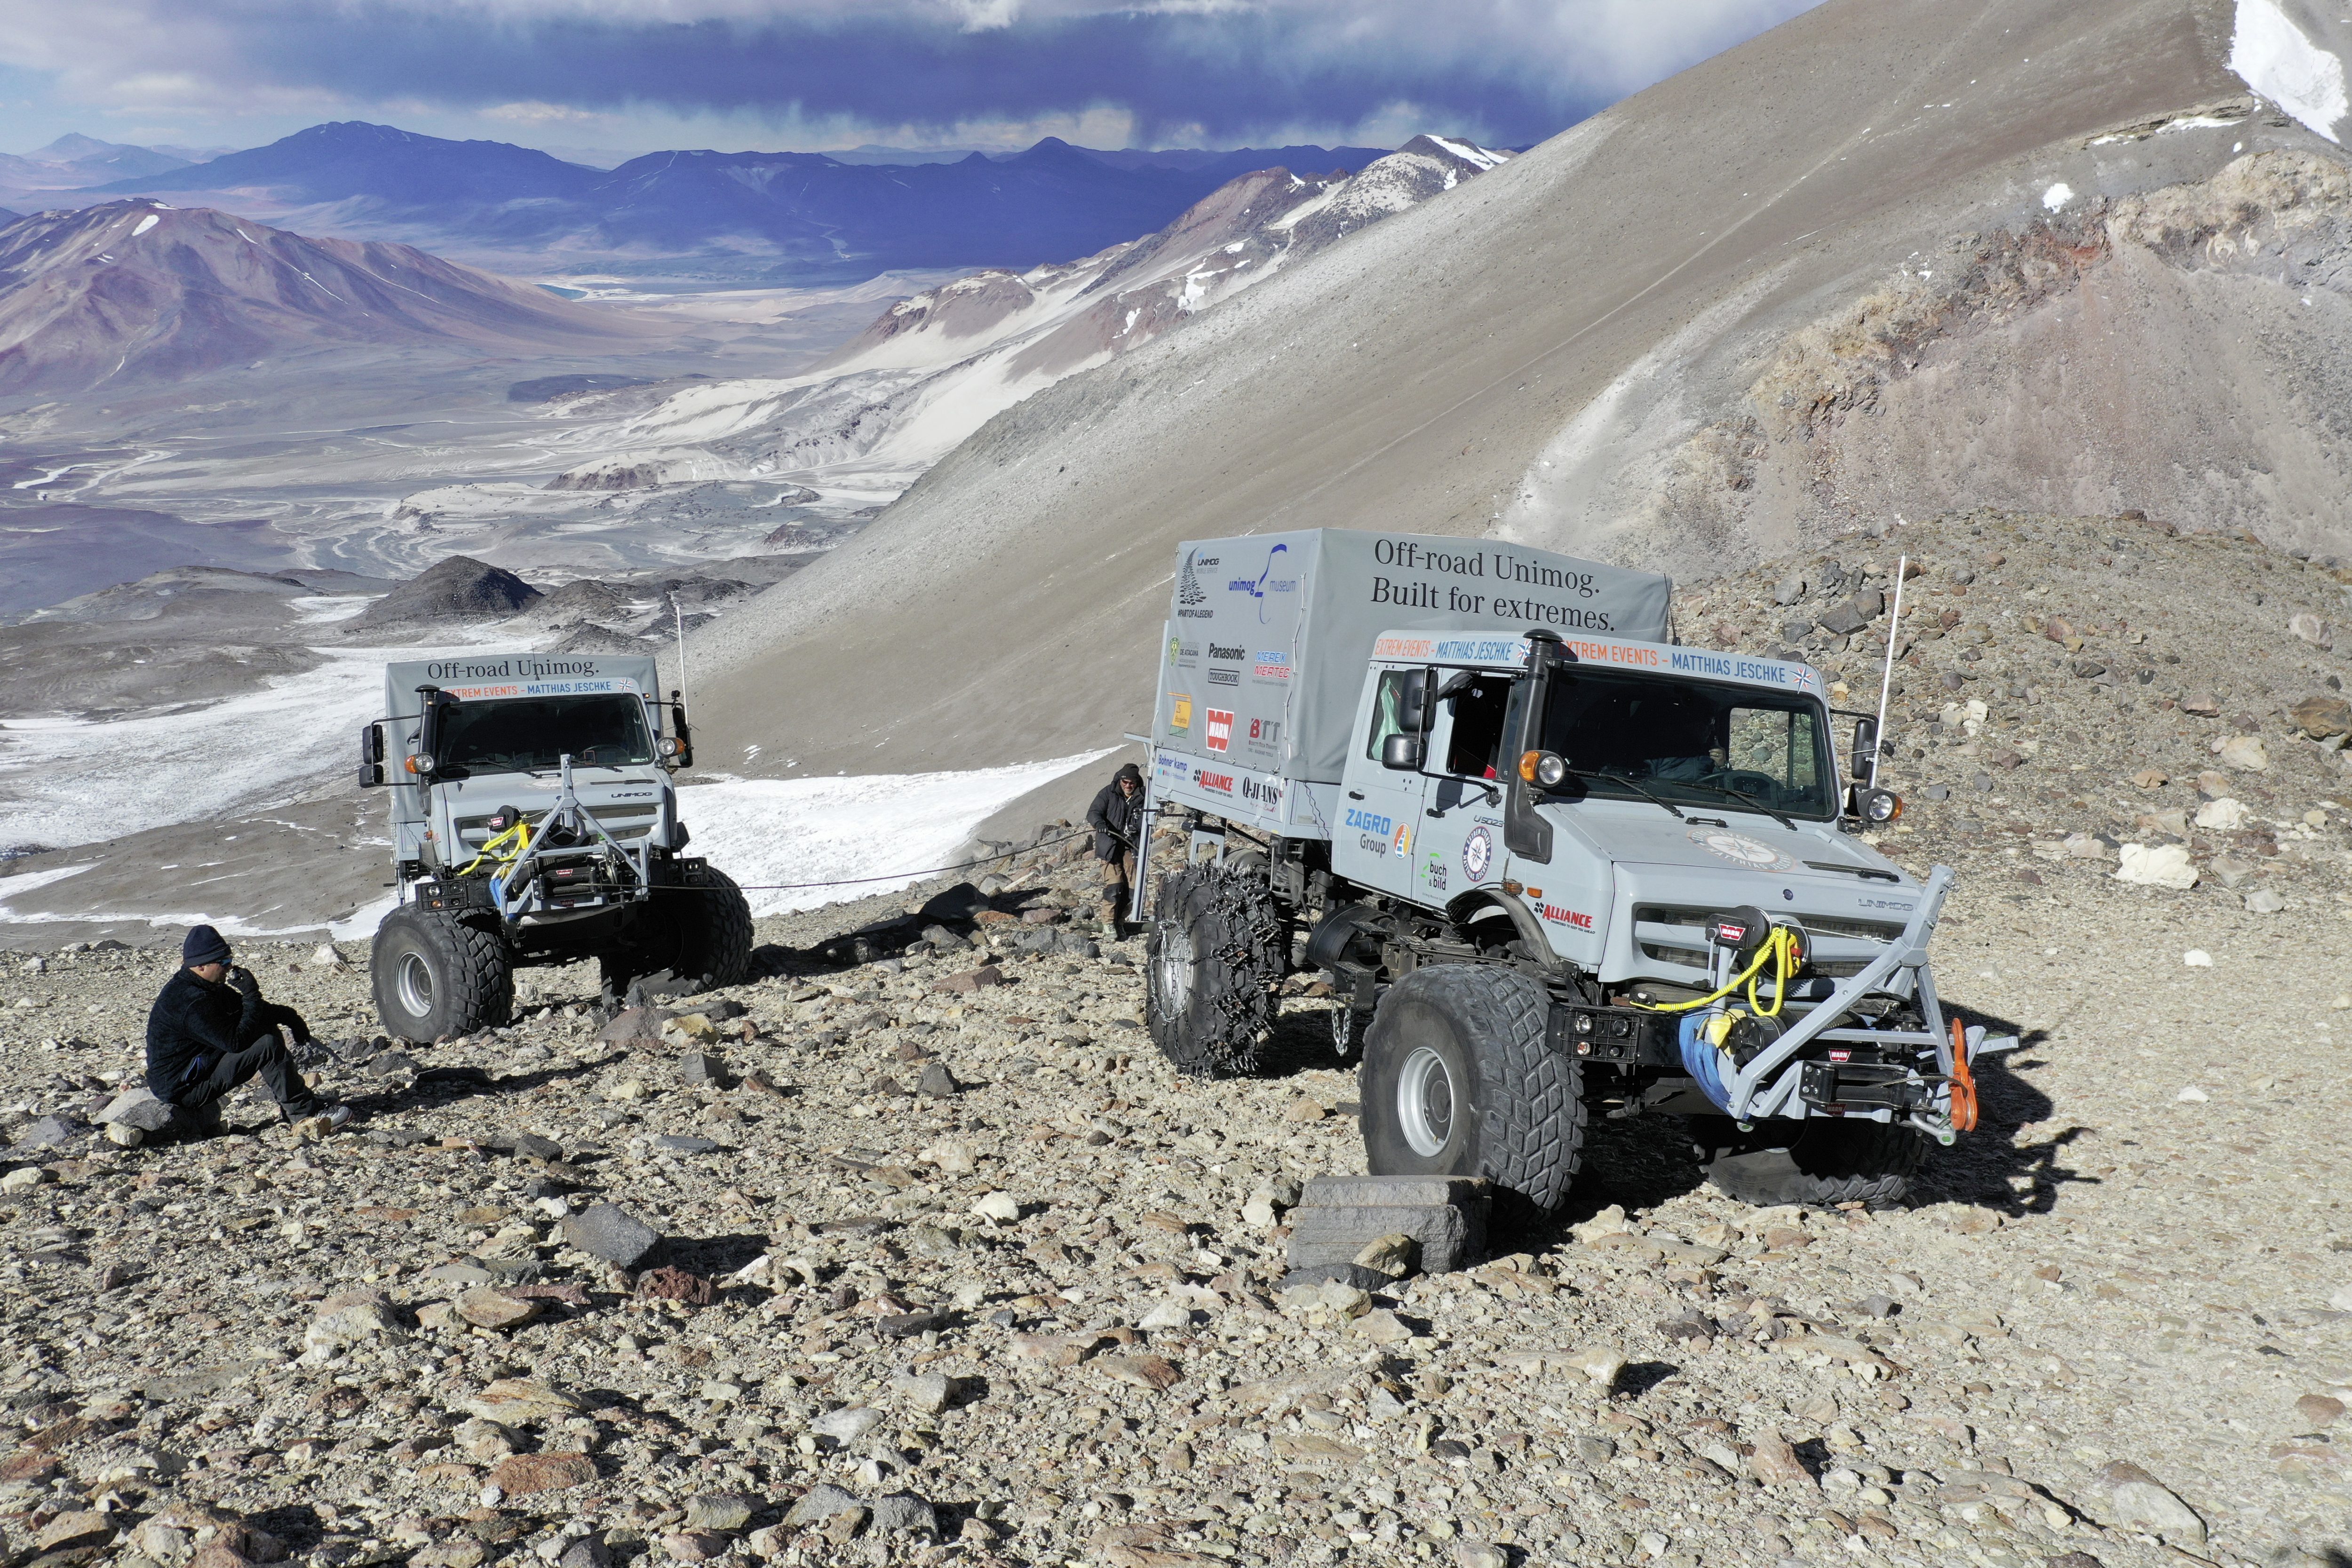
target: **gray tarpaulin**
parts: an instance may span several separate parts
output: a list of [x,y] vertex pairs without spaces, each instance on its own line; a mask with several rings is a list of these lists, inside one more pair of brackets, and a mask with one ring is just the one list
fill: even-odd
[[1180,544],[1154,728],[1158,745],[1207,761],[1296,780],[1338,781],[1375,637],[1391,630],[1590,633],[1652,642],[1669,641],[1669,579],[1487,540],[1318,529]]

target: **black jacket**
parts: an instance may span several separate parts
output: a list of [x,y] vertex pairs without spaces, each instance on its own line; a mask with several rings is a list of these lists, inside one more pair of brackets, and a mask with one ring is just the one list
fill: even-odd
[[[1132,763],[1123,765],[1110,783],[1098,792],[1087,812],[1087,820],[1095,831],[1094,852],[1097,858],[1107,861],[1115,860],[1124,854],[1139,851],[1145,805],[1139,770]],[[1133,778],[1139,786],[1132,796],[1122,795],[1118,784],[1122,778]]]
[[171,1100],[190,1079],[241,1047],[240,1043],[260,1026],[263,1004],[257,984],[247,976],[243,987],[208,982],[184,967],[167,983],[152,1006],[147,1029],[147,1088],[161,1099]]

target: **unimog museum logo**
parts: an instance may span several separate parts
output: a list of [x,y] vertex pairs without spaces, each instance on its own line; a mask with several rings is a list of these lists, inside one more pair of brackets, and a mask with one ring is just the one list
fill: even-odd
[[1276,557],[1287,552],[1287,544],[1276,543],[1269,551],[1265,566],[1256,579],[1239,578],[1229,581],[1228,591],[1247,595],[1258,601],[1258,620],[1264,625],[1266,619],[1265,600],[1268,594],[1287,594],[1297,591],[1297,578],[1278,579],[1272,577]]
[[1214,610],[1203,607],[1208,595],[1196,575],[1196,567],[1213,567],[1218,563],[1217,557],[1197,558],[1197,552],[1189,552],[1181,569],[1176,595],[1179,617],[1205,619],[1213,618]]

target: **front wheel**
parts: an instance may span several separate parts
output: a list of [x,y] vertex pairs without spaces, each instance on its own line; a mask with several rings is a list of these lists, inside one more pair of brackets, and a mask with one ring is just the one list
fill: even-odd
[[1376,1175],[1451,1175],[1485,1177],[1494,1185],[1499,1215],[1507,1223],[1528,1224],[1560,1206],[1580,1163],[1587,1111],[1580,1095],[1580,1063],[1544,1044],[1549,997],[1533,979],[1496,966],[1438,964],[1416,970],[1384,993],[1367,1035],[1361,1079],[1360,1121],[1370,1173]]
[[513,997],[512,956],[500,932],[486,924],[469,923],[450,913],[405,906],[394,910],[377,930],[372,948],[370,981],[384,1033],[408,1041],[425,1043],[506,1025],[511,1017]]
[[741,889],[725,871],[706,865],[687,867],[679,885],[654,889],[650,906],[640,910],[625,944],[599,957],[604,985],[616,999],[625,994],[634,978],[666,972],[697,990],[738,984],[749,978],[753,938],[752,918]]

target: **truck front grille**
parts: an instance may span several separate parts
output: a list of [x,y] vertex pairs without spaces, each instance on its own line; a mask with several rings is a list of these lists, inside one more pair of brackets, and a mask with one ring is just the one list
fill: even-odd
[[[1705,969],[1708,962],[1706,931],[1709,922],[1727,911],[1685,906],[1645,904],[1635,906],[1636,944],[1644,957],[1658,962]],[[1793,917],[1811,937],[1837,939],[1838,952],[1826,951],[1817,940],[1810,972],[1838,978],[1849,976],[1865,967],[1870,959],[1853,952],[1847,944],[1859,941],[1882,945],[1895,942],[1904,931],[1904,923],[1808,915]],[[1640,931],[1643,926],[1674,928],[1669,931]]]

